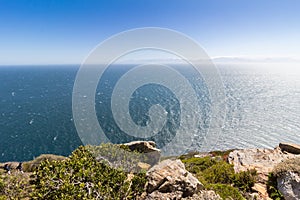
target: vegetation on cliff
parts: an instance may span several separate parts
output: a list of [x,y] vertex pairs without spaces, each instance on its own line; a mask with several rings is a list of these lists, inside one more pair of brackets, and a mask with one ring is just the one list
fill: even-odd
[[268,193],[271,198],[276,200],[280,200],[284,199],[283,195],[282,194],[278,189],[277,187],[278,183],[277,182],[277,178],[287,172],[295,172],[299,174],[300,174],[300,158],[291,158],[293,159],[288,159],[282,162],[275,166],[273,172],[269,174],[267,183],[267,187]]
[[238,173],[234,173],[233,165],[230,164],[225,161],[228,152],[220,153],[222,152],[218,152],[213,155],[217,155],[216,157],[208,156],[202,157],[182,156],[180,157],[185,165],[187,170],[193,173],[200,181],[206,189],[211,189],[215,191],[224,199],[244,199],[242,195],[247,192],[251,192],[251,189],[255,182],[256,176],[256,171],[254,170],[243,172]]
[[68,159],[61,161],[54,161],[52,162],[48,161],[42,162],[34,174],[35,176],[34,183],[35,187],[32,197],[39,199],[100,199],[104,197],[107,199],[130,199],[142,193],[146,181],[144,172],[136,175],[126,173],[120,169],[111,168],[106,162],[98,162],[90,151],[85,147],[82,146],[75,150]]
[[[134,199],[145,191],[145,186],[147,181],[146,170],[139,168],[141,160],[146,161],[142,154],[135,152],[128,153],[129,149],[123,145],[103,144],[99,146],[82,146],[75,150],[69,157],[65,157],[53,155],[42,155],[38,157],[33,161],[25,162],[23,166],[24,173],[13,170],[10,176],[2,169],[0,169],[0,200],[9,199],[100,199],[104,197],[107,199]],[[227,162],[227,158],[230,151],[222,152],[216,151],[196,156],[196,152],[185,155],[179,156],[188,171],[194,174],[207,190],[213,190],[217,193],[224,199],[245,199],[249,193],[252,193],[252,187],[257,179],[256,170],[250,170],[238,173],[235,173],[232,165]],[[299,159],[291,159],[283,162],[277,165],[269,176],[268,187],[269,196],[273,199],[282,199],[283,197],[276,187],[277,184],[276,179],[279,175],[288,171],[300,172],[299,168],[300,164]]]
[[[81,146],[72,153],[68,158],[55,157],[59,159],[43,159],[39,158],[31,162],[33,164],[26,166],[28,170],[34,169],[33,173],[29,172],[25,172],[24,174],[14,171],[9,175],[2,172],[0,180],[0,199],[86,199],[117,199],[133,199],[144,191],[146,180],[145,172],[133,173],[116,168],[110,166],[108,162],[96,160],[95,154],[92,149],[96,151],[102,148],[111,150],[106,154],[115,152],[119,147],[111,145],[110,148],[107,144],[103,146],[93,148],[90,146],[87,147]],[[127,159],[127,162],[133,159],[134,161],[134,156]],[[36,163],[40,163],[37,168],[34,167]],[[129,154],[133,155],[137,154]]]

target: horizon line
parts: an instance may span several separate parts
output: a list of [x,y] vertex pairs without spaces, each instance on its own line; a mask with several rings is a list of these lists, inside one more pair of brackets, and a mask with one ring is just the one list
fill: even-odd
[[[231,62],[236,63],[280,63],[284,62],[289,63],[300,63],[300,57],[290,56],[214,56],[210,58],[210,60],[219,64]],[[148,59],[130,60],[126,60],[116,64],[119,64],[117,65],[128,64],[144,64],[145,62],[149,62],[146,64],[153,62],[162,62],[165,64],[182,64],[182,62],[180,63],[178,62],[183,60],[182,59],[166,58],[158,58],[154,59]],[[83,62],[78,62],[80,63],[27,63],[23,64],[19,63],[0,63],[0,67],[19,66],[69,66],[73,65],[72,66],[76,65],[79,66],[83,64]],[[102,64],[100,63],[95,63],[95,65]],[[202,61],[200,60],[193,60],[196,61]]]

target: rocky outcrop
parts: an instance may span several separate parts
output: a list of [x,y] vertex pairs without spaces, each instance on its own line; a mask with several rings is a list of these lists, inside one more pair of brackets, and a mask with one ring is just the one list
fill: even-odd
[[156,148],[156,146],[155,142],[151,141],[135,141],[123,144],[128,147],[131,151],[136,151],[142,153],[144,153],[147,158],[147,163],[148,163],[153,166],[154,165],[159,161],[161,155],[161,151],[160,150]]
[[[259,199],[271,199],[268,197],[266,183],[268,179],[268,174],[274,171],[274,168],[279,164],[287,160],[291,159],[300,158],[300,155],[293,154],[289,152],[296,152],[295,150],[296,148],[292,148],[291,145],[282,145],[282,142],[280,146],[274,149],[250,149],[236,150],[230,153],[228,157],[229,163],[234,165],[234,169],[236,173],[242,171],[246,171],[254,168],[257,172],[258,178],[257,182],[252,189],[258,192],[259,196]],[[298,145],[293,145],[295,147]]]
[[296,158],[290,159],[284,161],[284,162],[279,163],[274,169],[273,173],[277,178],[277,188],[283,195],[285,199],[290,200],[296,200],[300,199],[300,157]]
[[169,159],[161,162],[150,169],[147,173],[147,177],[148,181],[147,190],[148,195],[147,195],[146,199],[179,199],[192,196],[200,191],[200,189],[203,189],[203,185],[189,172],[185,168],[184,164],[179,160],[169,160]]
[[279,191],[283,194],[285,200],[299,200],[300,198],[300,177],[298,173],[289,171],[279,175],[277,178],[277,187]]
[[280,149],[284,152],[286,152],[294,154],[300,154],[300,145],[287,143],[280,143],[279,145]]
[[242,171],[246,171],[249,169],[256,169],[258,174],[259,182],[264,183],[266,182],[268,178],[268,174],[272,171],[277,164],[282,162],[284,160],[292,158],[299,157],[300,155],[296,155],[283,152],[282,152],[280,148],[276,148],[274,149],[250,149],[236,150],[230,153],[228,157],[228,159],[229,163],[234,165],[234,169],[236,173]]

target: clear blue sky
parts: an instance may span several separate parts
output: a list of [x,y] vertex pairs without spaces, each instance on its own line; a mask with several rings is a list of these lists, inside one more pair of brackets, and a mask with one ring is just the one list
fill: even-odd
[[0,64],[52,64],[81,63],[90,51],[100,42],[112,35],[128,29],[150,26],[170,28],[184,33],[195,39],[207,52],[211,57],[222,56],[267,56],[300,57],[300,0],[189,0],[0,0]]

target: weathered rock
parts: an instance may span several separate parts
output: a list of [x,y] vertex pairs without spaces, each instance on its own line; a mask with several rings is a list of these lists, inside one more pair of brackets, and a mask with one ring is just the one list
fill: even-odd
[[283,194],[285,200],[299,200],[300,198],[300,177],[298,173],[289,171],[279,175],[277,178],[277,187],[279,191]]
[[192,196],[204,187],[191,173],[186,170],[184,164],[179,160],[164,160],[150,169],[147,173],[148,184],[147,188],[148,198],[155,198],[157,193],[164,193],[159,197],[164,197],[166,199],[170,198],[171,199],[179,199],[183,197],[187,197]]
[[138,165],[139,169],[147,170],[152,166],[146,163],[140,162],[139,162]]
[[273,149],[250,149],[236,150],[230,153],[228,159],[229,163],[234,165],[234,168],[235,172],[246,171],[252,169],[256,169],[258,174],[258,181],[262,183],[266,182],[268,178],[268,175],[273,169],[276,165],[284,160],[292,158],[299,157],[300,155],[289,154],[287,153],[282,152],[280,148],[277,148]]
[[203,190],[198,193],[199,194],[194,194],[193,196],[182,198],[182,192],[167,193],[163,193],[156,191],[155,191],[147,196],[145,199],[146,200],[185,200],[222,200],[222,198],[212,190]]
[[147,158],[147,163],[148,163],[153,166],[155,164],[159,161],[161,155],[161,151],[160,150],[156,148],[156,146],[155,142],[151,141],[133,141],[133,142],[122,144],[129,147],[128,148],[132,151],[137,151],[141,153],[144,153]]
[[261,183],[255,183],[253,187],[252,186],[252,190],[256,191],[257,193],[258,191],[258,196],[256,196],[260,198],[258,199],[263,199],[270,200],[268,199],[272,200],[268,197],[267,189],[266,185]]
[[151,152],[156,151],[160,152],[160,150],[156,148],[156,146],[155,142],[151,141],[135,141],[131,142],[123,144],[123,145],[128,146],[130,150],[134,151],[135,150],[142,153],[147,153]]
[[270,199],[266,191],[266,183],[268,179],[268,174],[273,171],[276,166],[280,163],[286,160],[294,158],[299,158],[300,155],[291,154],[282,151],[281,148],[278,147],[274,149],[250,149],[236,150],[230,153],[228,157],[229,163],[234,165],[234,169],[236,173],[242,171],[246,171],[254,168],[257,172],[258,178],[257,182],[253,188],[253,189],[259,193],[259,199]]
[[300,154],[300,145],[287,143],[280,143],[279,146],[281,150],[289,153],[296,154]]

